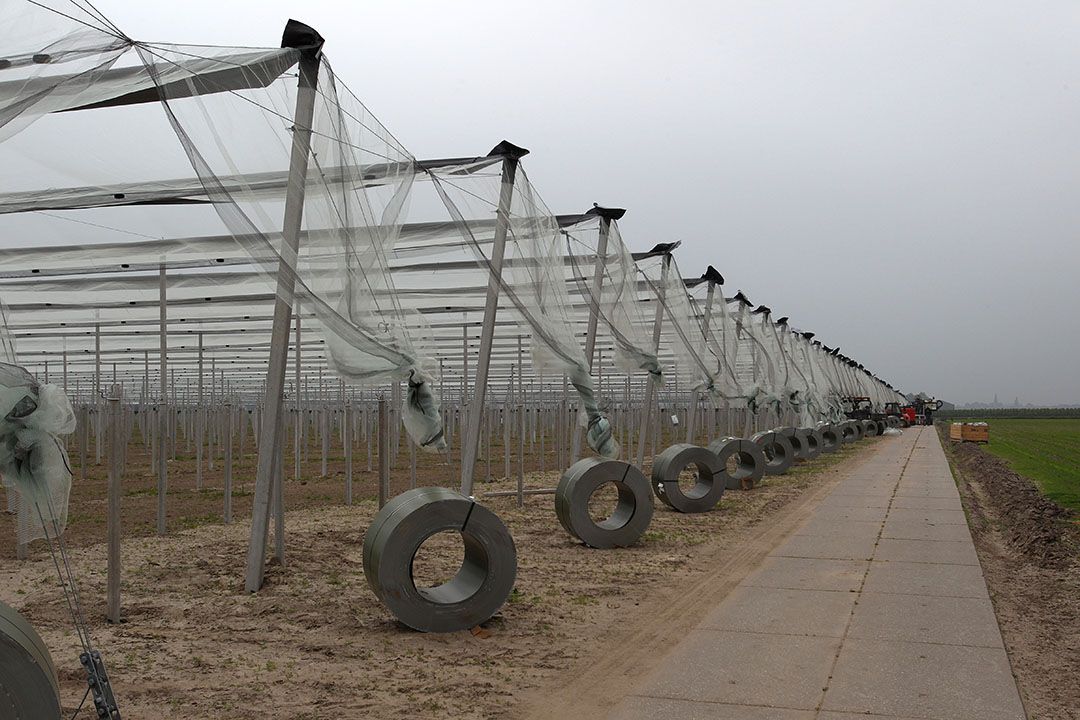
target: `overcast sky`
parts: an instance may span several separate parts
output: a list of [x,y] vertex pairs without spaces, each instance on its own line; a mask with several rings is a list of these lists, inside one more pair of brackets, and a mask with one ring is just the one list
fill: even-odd
[[1080,2],[869,2],[722,2],[511,2],[337,2],[96,0],[97,7],[136,40],[275,46],[290,15],[314,26],[327,38],[325,50],[337,73],[416,157],[479,156],[504,138],[533,150],[525,162],[531,178],[555,213],[582,211],[594,202],[630,209],[621,227],[632,250],[682,239],[677,258],[685,276],[699,275],[710,262],[725,275],[729,295],[740,289],[902,388],[961,402],[1019,397],[1022,403],[1080,403],[1080,249],[1076,240],[1080,223]]

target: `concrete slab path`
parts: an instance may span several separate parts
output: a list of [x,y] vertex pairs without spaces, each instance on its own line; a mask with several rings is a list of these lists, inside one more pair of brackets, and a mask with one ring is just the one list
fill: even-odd
[[651,670],[637,690],[611,713],[610,720],[701,720],[708,719],[845,720],[884,718],[951,720],[1013,720],[1026,718],[954,482],[936,432],[930,428],[909,428],[902,436],[882,438],[875,456],[836,486],[808,519],[706,617],[704,621]]

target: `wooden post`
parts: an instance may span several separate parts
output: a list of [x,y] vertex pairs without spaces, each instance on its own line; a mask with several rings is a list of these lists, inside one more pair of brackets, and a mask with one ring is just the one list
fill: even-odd
[[304,204],[305,185],[310,155],[310,140],[321,45],[317,47],[303,50],[298,65],[299,79],[283,227],[282,257],[279,263],[269,362],[267,373],[263,410],[265,414],[260,429],[253,510],[244,588],[249,592],[255,592],[262,587],[274,472],[281,440],[280,425],[291,301],[295,288],[293,273],[298,254]]
[[126,438],[121,411],[122,387],[115,383],[111,389],[108,402],[110,439],[107,505],[107,590],[106,619],[112,623],[119,623],[121,619],[121,527],[120,522],[121,500],[121,466]]

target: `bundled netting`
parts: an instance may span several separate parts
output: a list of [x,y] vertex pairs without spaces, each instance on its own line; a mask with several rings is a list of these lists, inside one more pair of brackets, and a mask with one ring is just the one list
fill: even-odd
[[70,434],[75,428],[74,412],[63,390],[52,384],[39,384],[32,374],[17,365],[0,362],[0,468],[0,476],[7,492],[8,509],[15,513],[18,542],[27,543],[34,539],[58,535],[66,528],[71,480],[71,470],[61,437]]

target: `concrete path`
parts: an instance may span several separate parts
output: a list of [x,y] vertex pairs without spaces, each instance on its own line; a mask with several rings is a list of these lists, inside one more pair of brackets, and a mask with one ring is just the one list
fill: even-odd
[[668,719],[851,720],[873,718],[914,718],[992,720],[1025,717],[957,491],[936,433],[930,428],[910,428],[900,437],[883,437],[873,457],[836,486],[805,523],[706,617],[609,717],[615,720]]

